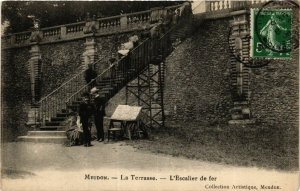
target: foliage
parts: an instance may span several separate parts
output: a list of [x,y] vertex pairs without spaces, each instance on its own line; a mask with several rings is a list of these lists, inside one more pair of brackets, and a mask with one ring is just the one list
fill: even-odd
[[95,15],[97,18],[118,15],[121,13],[128,13],[146,10],[150,9],[154,7],[175,5],[176,4],[183,3],[179,1],[3,1],[2,4],[2,25],[6,20],[10,23],[9,27],[6,29],[5,33],[12,33],[27,30],[33,25],[31,19],[27,16],[32,15],[41,20],[41,27],[47,27],[64,24],[80,21],[83,21],[88,13],[91,15]]

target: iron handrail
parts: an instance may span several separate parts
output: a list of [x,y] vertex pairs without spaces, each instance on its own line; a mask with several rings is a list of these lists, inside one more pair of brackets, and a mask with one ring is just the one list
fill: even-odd
[[[59,90],[61,89],[67,84],[73,80],[85,71],[80,71],[67,81],[65,82],[60,86],[54,90],[46,96],[41,99],[38,103],[40,103],[48,98]],[[92,64],[94,65],[103,60],[104,60],[104,58],[100,58],[102,59],[99,59],[93,63]],[[84,66],[80,66],[76,69],[82,69],[83,67]]]
[[[66,101],[66,104],[69,104],[72,99],[81,92],[86,89],[93,83],[102,77],[108,72],[112,70],[112,69],[118,65],[119,65],[126,59],[128,59],[128,56],[132,54],[130,54],[131,53],[133,53],[138,50],[138,49],[144,45],[144,43],[150,40],[152,40],[148,38],[142,42],[136,47],[130,51],[130,52],[128,55],[119,60],[118,61],[118,62],[112,65],[106,69],[94,79],[90,82],[82,87],[76,92],[69,97]],[[169,36],[172,30],[173,31],[175,27],[175,26],[170,29],[157,40],[157,44],[158,42],[160,46],[161,44],[164,39],[165,38]],[[150,50],[150,51],[154,51],[153,50]],[[157,51],[158,50],[154,50],[155,51]],[[163,48],[165,47],[160,47]]]
[[[87,84],[82,87],[76,92],[70,96],[70,98],[66,100],[66,103],[69,103],[72,98],[78,94],[83,90],[89,86],[93,83],[108,71],[109,71],[121,62],[126,59],[127,59],[129,54],[119,60],[117,61],[119,62],[115,63],[106,69],[94,79],[92,80]],[[141,46],[143,46],[141,45],[149,39],[147,37],[147,39],[143,41],[137,46],[130,51],[131,52],[135,51],[137,49]]]

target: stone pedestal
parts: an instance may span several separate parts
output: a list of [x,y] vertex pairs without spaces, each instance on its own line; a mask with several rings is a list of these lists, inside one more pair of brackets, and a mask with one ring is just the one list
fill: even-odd
[[38,122],[39,116],[39,108],[35,107],[32,106],[28,112],[28,120],[26,124],[26,125],[36,127],[37,127],[41,124]]

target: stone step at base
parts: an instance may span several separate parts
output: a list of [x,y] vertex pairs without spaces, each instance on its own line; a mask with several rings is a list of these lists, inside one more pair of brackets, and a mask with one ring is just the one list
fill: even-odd
[[58,131],[52,130],[54,131],[28,131],[27,135],[30,136],[66,136],[66,132],[64,131]]
[[43,143],[55,143],[62,144],[66,142],[67,141],[67,137],[65,136],[19,136],[18,139],[18,141],[28,142]]

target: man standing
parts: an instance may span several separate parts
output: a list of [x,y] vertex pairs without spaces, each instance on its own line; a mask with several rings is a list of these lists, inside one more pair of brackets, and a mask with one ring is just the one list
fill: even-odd
[[94,145],[91,145],[91,133],[89,127],[89,120],[92,115],[93,111],[93,107],[90,103],[89,94],[87,93],[86,92],[83,96],[83,100],[81,104],[80,102],[79,110],[80,122],[82,123],[83,133],[83,142],[85,147],[89,147]]
[[101,142],[104,141],[104,134],[103,125],[103,121],[105,114],[105,103],[103,99],[104,98],[101,98],[98,92],[95,95],[94,101],[95,105],[94,116],[95,124],[97,131],[97,141]]

